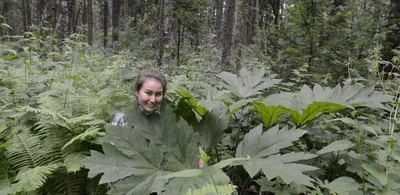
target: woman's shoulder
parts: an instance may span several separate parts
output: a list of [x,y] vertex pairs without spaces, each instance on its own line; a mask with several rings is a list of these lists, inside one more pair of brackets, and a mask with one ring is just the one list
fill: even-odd
[[125,117],[123,113],[117,113],[119,114],[115,115],[111,123],[111,125],[117,126],[116,125],[124,126],[126,123]]

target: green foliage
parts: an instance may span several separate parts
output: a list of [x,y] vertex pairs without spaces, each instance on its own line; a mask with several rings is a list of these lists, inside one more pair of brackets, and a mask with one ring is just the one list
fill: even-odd
[[223,72],[218,75],[220,79],[224,81],[221,85],[233,93],[237,97],[241,99],[246,99],[256,95],[260,94],[260,91],[274,86],[279,83],[282,79],[275,79],[276,75],[269,75],[265,77],[265,71],[262,69],[255,69],[250,72],[243,67],[240,71],[240,76],[239,78],[234,74],[227,72]]
[[8,174],[8,162],[5,160],[7,160],[4,155],[4,153],[0,148],[0,188],[2,189],[9,186],[10,184],[10,182]]
[[38,166],[34,167],[36,168],[29,169],[24,167],[19,171],[17,176],[14,180],[18,181],[18,186],[17,190],[20,191],[32,191],[37,189],[43,185],[47,178],[53,171],[57,169],[59,165],[53,164],[54,165]]
[[194,130],[199,133],[200,137],[200,144],[206,148],[208,150],[212,149],[213,148],[222,140],[224,135],[224,131],[228,128],[229,118],[227,114],[224,110],[212,109],[214,110],[209,111],[200,121],[198,125],[194,127]]
[[236,186],[230,184],[223,186],[214,186],[210,184],[207,184],[201,188],[193,191],[190,188],[189,191],[184,195],[206,195],[204,194],[211,195],[215,195],[219,194],[224,195],[232,195],[236,190]]
[[[130,125],[124,127],[105,125],[123,107],[131,108],[134,100],[131,84],[139,69],[154,65],[153,44],[154,34],[146,25],[155,19],[154,4],[145,4],[146,14],[133,26],[128,20],[124,26],[127,43],[132,51],[99,51],[83,42],[78,42],[80,34],[70,39],[58,40],[28,31],[24,36],[6,36],[0,50],[0,194],[106,194],[147,194],[154,192],[161,194],[231,194],[238,190],[244,191],[256,189],[257,193],[268,192],[279,194],[395,194],[400,192],[399,175],[400,150],[398,146],[398,103],[393,101],[397,86],[391,91],[388,83],[376,86],[369,84],[363,85],[356,82],[370,83],[374,78],[359,78],[368,68],[376,70],[380,57],[380,46],[383,33],[378,32],[383,18],[381,7],[368,5],[361,9],[361,1],[350,1],[337,8],[332,8],[331,1],[321,0],[311,6],[309,1],[297,0],[287,3],[280,14],[278,24],[260,28],[254,45],[241,47],[241,55],[237,55],[237,65],[244,67],[237,73],[219,72],[217,62],[220,51],[212,46],[199,45],[194,53],[190,47],[181,47],[181,66],[174,70],[173,65],[166,67],[170,83],[166,101],[171,105],[162,108],[161,116],[151,116],[149,121],[133,109],[123,110]],[[201,32],[205,24],[206,1],[171,1],[177,5],[167,16],[175,15],[183,29],[180,40],[196,45],[196,40],[211,41],[214,36],[211,31],[209,37],[202,37]],[[285,81],[296,81],[292,85],[285,83],[269,70],[269,65]],[[345,75],[352,81],[343,85],[338,84]],[[206,162],[205,167],[196,169],[200,159]],[[176,48],[167,46],[166,50],[173,56]],[[323,87],[319,84],[333,84],[337,87]],[[258,10],[263,14],[271,14],[265,10]],[[107,184],[115,187],[108,191]],[[397,64],[398,59],[394,58],[392,63]],[[199,155],[199,148],[205,149]],[[293,73],[297,78],[289,77]],[[310,87],[303,83],[315,85]]]
[[273,105],[271,106],[267,106],[260,102],[253,102],[252,104],[255,109],[257,112],[261,117],[265,126],[268,128],[270,128],[278,123],[282,117],[280,116],[288,111],[287,110],[285,107],[279,105],[277,106]]
[[282,149],[292,145],[292,142],[297,140],[307,132],[303,130],[296,130],[294,129],[288,130],[287,127],[280,129],[276,126],[262,133],[262,126],[259,125],[246,134],[243,140],[239,145],[236,151],[236,157],[242,157],[249,156],[251,159],[242,164],[251,177],[254,177],[261,169],[268,179],[272,179],[278,176],[282,178],[286,184],[293,182],[300,184],[311,186],[312,179],[301,172],[317,170],[316,167],[294,163],[293,162],[310,159],[316,157],[315,155],[303,153],[290,153],[282,155],[276,154]]
[[[155,116],[149,116],[154,118],[148,119],[136,110],[125,110],[128,124],[134,124],[134,128],[127,126],[122,127],[118,126],[106,126],[107,133],[103,140],[103,144],[104,155],[92,150],[92,157],[87,158],[84,162],[85,166],[90,169],[89,176],[93,177],[100,173],[104,173],[99,183],[114,182],[126,178],[124,181],[116,183],[117,188],[114,193],[120,193],[149,194],[153,188],[159,189],[163,187],[167,181],[159,183],[153,179],[168,172],[174,172],[187,169],[194,168],[199,159],[196,155],[197,151],[198,136],[188,124],[183,120],[176,121],[171,109],[167,108],[161,111],[160,120]],[[119,188],[119,183],[125,187]],[[129,185],[125,181],[131,181]]]
[[[46,39],[17,40],[17,44],[3,47],[10,51],[17,58],[7,59],[1,59],[0,97],[1,102],[0,117],[1,126],[0,137],[2,174],[0,180],[5,192],[11,194],[21,193],[54,194],[66,193],[71,194],[104,194],[107,190],[104,186],[100,186],[87,177],[87,171],[83,169],[82,159],[89,154],[90,149],[97,148],[93,143],[99,137],[104,135],[103,125],[109,118],[109,112],[113,112],[108,106],[125,101],[131,100],[122,87],[107,93],[103,90],[105,85],[110,86],[109,81],[118,78],[112,73],[120,68],[118,63],[108,66],[108,70],[103,69],[101,64],[107,63],[97,56],[83,52],[87,47],[83,44],[69,40],[65,41],[62,46],[64,50],[56,50],[48,54],[48,50],[42,50],[44,45],[49,46],[50,42]],[[2,52],[2,56],[10,55]],[[36,37],[33,33],[29,36]],[[113,82],[117,86],[119,83]]]
[[330,144],[317,152],[319,155],[331,152],[342,150],[348,149],[354,146],[350,141],[346,140],[339,140]]

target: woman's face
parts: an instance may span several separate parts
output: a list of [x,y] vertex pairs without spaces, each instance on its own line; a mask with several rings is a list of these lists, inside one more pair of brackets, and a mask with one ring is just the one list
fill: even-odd
[[155,79],[149,78],[144,81],[144,82],[140,90],[136,91],[136,95],[138,103],[142,106],[142,108],[149,112],[154,111],[157,107],[159,103],[163,100],[163,87],[161,83],[157,80]]

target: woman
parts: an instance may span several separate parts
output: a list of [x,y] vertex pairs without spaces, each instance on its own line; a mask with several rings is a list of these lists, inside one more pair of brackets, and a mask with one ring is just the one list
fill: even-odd
[[[163,100],[165,95],[167,85],[167,81],[163,74],[159,71],[154,69],[147,69],[141,71],[136,81],[135,88],[136,103],[141,112],[145,115],[151,115],[156,110]],[[113,118],[111,125],[119,125],[123,126],[126,124],[126,120],[124,118],[124,114],[120,113]]]
[[[140,72],[135,85],[135,90],[136,102],[140,112],[147,116],[152,115],[156,110],[163,100],[165,95],[167,85],[167,81],[163,74],[160,71],[152,69],[148,69]],[[120,113],[113,118],[112,125],[118,125],[123,126],[127,124],[124,118],[124,114]],[[205,163],[200,159],[198,163],[197,168],[201,168],[205,166]],[[116,187],[111,183],[109,183],[109,189]],[[157,194],[155,193],[151,193],[151,195]]]
[[[140,112],[145,115],[148,116],[154,113],[163,100],[165,95],[167,85],[167,81],[163,74],[159,71],[154,69],[145,69],[147,70],[142,70],[137,78],[135,85],[135,89],[136,103]],[[124,113],[118,113],[113,119],[111,124],[115,126],[118,125],[123,126],[127,123],[124,117]],[[109,189],[116,188],[112,183],[108,183]],[[111,142],[112,146],[114,144]]]

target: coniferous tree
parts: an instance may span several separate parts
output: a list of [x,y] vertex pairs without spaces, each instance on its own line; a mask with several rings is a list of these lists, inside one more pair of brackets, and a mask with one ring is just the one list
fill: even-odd
[[224,34],[222,42],[222,49],[221,64],[225,67],[223,68],[228,68],[230,65],[230,60],[232,47],[233,33],[234,28],[233,30],[235,20],[234,15],[236,7],[236,0],[227,0],[227,7],[226,9],[225,16],[224,31],[223,29]]
[[117,43],[119,38],[120,20],[120,16],[122,0],[113,0],[112,5],[112,40],[112,44],[113,48],[116,48]]

